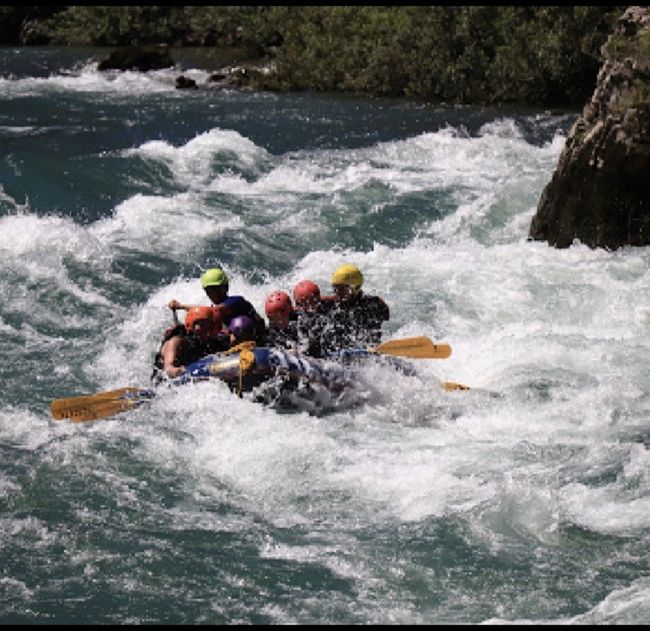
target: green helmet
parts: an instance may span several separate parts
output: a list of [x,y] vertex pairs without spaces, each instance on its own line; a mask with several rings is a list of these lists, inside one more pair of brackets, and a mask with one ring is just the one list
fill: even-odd
[[227,276],[224,271],[218,268],[213,268],[208,270],[202,275],[201,280],[201,284],[203,289],[210,286],[217,286],[228,285],[228,280]]

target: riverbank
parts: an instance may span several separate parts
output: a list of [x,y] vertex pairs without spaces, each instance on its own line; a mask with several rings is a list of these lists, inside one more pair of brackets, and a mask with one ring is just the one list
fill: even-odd
[[15,45],[105,46],[115,47],[151,45],[174,48],[204,47],[203,62],[215,67],[257,59],[274,70],[264,76],[263,88],[278,91],[311,91],[360,94],[370,96],[405,96],[452,104],[488,104],[513,103],[540,106],[582,106],[591,97],[601,60],[599,51],[623,9],[619,7],[579,6],[504,7],[478,6],[411,6],[407,7],[351,6],[259,7],[66,6],[62,7],[0,7],[0,44]]

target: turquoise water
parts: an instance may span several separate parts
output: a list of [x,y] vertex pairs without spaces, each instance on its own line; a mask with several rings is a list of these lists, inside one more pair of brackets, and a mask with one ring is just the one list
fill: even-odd
[[[502,623],[642,624],[650,615],[649,538],[650,528],[650,305],[650,249],[592,250],[578,243],[564,251],[526,240],[540,192],[550,178],[576,113],[446,107],[326,95],[173,89],[180,70],[204,86],[209,73],[192,67],[146,73],[97,73],[93,50],[0,49],[0,344],[3,350],[0,425],[0,619],[3,623],[114,624]],[[204,268],[220,264],[230,273],[232,292],[245,294],[261,311],[266,294],[309,277],[328,290],[331,271],[346,260],[362,267],[368,292],[383,296],[392,310],[385,339],[424,335],[453,346],[448,360],[418,360],[415,378],[375,366],[361,372],[354,395],[314,415],[307,404],[287,414],[232,395],[223,384],[191,384],[117,418],[80,425],[50,419],[51,400],[147,382],[161,332],[172,323],[167,300],[205,301],[197,279]],[[449,379],[472,386],[470,391],[444,392],[438,383]]]

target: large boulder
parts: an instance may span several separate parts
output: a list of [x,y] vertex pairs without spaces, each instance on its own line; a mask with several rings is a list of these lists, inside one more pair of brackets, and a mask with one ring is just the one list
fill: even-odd
[[615,30],[601,50],[604,59],[593,96],[572,128],[552,179],[543,192],[529,231],[529,238],[536,240],[544,240],[557,247],[568,247],[576,240],[593,247],[615,249],[625,245],[642,246],[650,244],[650,8],[635,6],[627,9],[619,20]]

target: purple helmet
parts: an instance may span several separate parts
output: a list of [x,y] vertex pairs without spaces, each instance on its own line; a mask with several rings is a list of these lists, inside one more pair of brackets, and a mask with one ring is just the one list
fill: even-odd
[[255,339],[256,327],[254,320],[248,316],[242,315],[233,318],[228,326],[228,328],[235,336],[239,342]]

